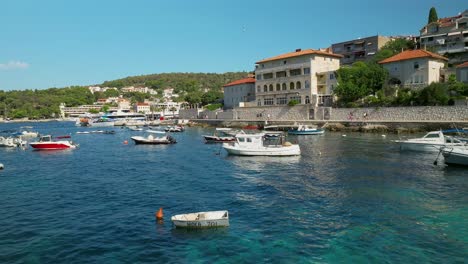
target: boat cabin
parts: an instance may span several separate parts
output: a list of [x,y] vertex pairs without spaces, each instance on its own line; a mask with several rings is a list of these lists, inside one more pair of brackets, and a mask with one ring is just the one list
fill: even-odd
[[42,136],[39,140],[39,142],[48,142],[52,141],[52,137],[49,135],[44,135],[46,136]]

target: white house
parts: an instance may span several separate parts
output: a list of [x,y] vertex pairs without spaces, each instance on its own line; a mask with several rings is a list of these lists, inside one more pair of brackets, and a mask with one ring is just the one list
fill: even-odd
[[311,104],[312,106],[323,105],[327,106],[331,105],[333,98],[332,93],[337,84],[335,75],[335,71],[339,69],[340,65],[340,59],[344,56],[325,51],[309,49],[305,50],[297,49],[296,51],[261,60],[257,62],[255,73],[256,77],[256,98],[258,106],[285,105],[291,100],[295,100],[302,104]]
[[240,102],[244,102],[255,101],[255,78],[251,77],[231,82],[223,86],[224,102],[224,109],[231,109],[235,107],[239,107]]
[[150,107],[151,106],[147,103],[136,103],[135,106],[135,112],[140,113],[142,113],[147,114],[151,112]]
[[398,84],[409,87],[426,86],[434,82],[440,82],[441,76],[441,69],[445,67],[445,63],[449,60],[441,55],[424,50],[407,50],[379,62],[389,73],[390,76],[398,80]]

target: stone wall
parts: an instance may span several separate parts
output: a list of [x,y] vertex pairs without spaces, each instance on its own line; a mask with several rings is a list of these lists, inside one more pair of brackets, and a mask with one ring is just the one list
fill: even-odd
[[194,108],[190,109],[180,109],[179,112],[179,119],[198,119],[198,112],[199,112],[197,108]]
[[283,106],[279,107],[273,106],[255,107],[243,108],[235,108],[233,111],[235,118],[243,120],[308,120],[309,112],[309,105],[299,105],[297,106]]
[[417,107],[398,107],[364,108],[333,108],[331,111],[331,120],[358,120],[381,121],[468,121],[468,106],[419,106]]

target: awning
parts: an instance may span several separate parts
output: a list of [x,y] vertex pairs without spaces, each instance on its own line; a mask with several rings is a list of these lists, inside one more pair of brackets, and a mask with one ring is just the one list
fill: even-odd
[[358,41],[354,42],[354,44],[362,44],[366,42],[364,41]]
[[426,38],[433,37],[442,36],[446,36],[447,35],[445,32],[444,34],[430,35],[422,36],[419,38]]
[[461,30],[460,32],[451,32],[446,35],[449,36],[450,36],[462,34]]

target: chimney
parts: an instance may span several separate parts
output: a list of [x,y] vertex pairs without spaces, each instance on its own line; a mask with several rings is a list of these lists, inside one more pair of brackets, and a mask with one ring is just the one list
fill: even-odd
[[296,52],[300,52],[302,50],[299,48],[294,51]]

